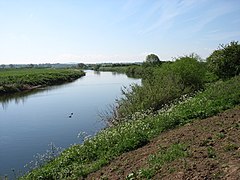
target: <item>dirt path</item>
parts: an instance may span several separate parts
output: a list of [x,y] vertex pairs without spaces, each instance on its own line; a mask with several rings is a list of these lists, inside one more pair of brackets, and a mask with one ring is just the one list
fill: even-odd
[[175,143],[182,143],[187,145],[188,156],[164,165],[160,168],[152,179],[193,179],[197,180],[204,179],[215,179],[240,180],[240,107],[235,107],[237,108],[225,112],[213,117],[187,124],[184,126],[164,133],[153,140],[147,145],[134,151],[129,152],[122,155],[114,160],[108,165],[96,172],[89,175],[86,179],[107,179],[111,180],[120,179],[125,179],[130,173],[139,171],[141,169],[149,166],[149,155],[156,154],[159,150],[159,146],[168,148],[170,146]]

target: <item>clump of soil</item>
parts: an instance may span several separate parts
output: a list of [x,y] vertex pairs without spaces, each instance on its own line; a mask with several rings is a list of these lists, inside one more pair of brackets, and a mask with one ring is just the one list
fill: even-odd
[[124,154],[114,160],[108,165],[98,171],[91,174],[86,179],[125,179],[131,173],[139,171],[141,169],[149,166],[149,156],[158,152],[160,146],[168,148],[173,144],[178,143],[187,145],[188,156],[184,158],[176,160],[170,163],[164,165],[158,169],[152,179],[193,179],[197,180],[204,179],[223,179],[236,180],[240,179],[240,106],[224,112],[217,115],[203,120],[196,120],[193,122],[186,125],[167,132],[163,133],[145,146],[130,152]]

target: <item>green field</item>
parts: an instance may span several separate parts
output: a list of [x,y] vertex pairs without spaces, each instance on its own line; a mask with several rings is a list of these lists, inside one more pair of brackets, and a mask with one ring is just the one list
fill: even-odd
[[0,71],[0,94],[5,94],[19,92],[34,89],[34,88],[47,86],[59,84],[72,81],[86,74],[83,71],[74,69],[42,69],[30,68],[28,69],[5,69]]

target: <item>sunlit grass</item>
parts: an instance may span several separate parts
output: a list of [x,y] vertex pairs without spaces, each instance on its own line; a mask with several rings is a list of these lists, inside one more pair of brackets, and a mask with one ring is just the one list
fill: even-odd
[[40,69],[34,68],[30,68],[28,69],[11,69],[1,70],[0,73],[0,94],[8,93],[17,92],[30,89],[34,86],[45,86],[59,84],[65,82],[72,81],[84,75],[84,72],[79,70],[71,69],[50,69],[52,68],[46,69],[48,68]]

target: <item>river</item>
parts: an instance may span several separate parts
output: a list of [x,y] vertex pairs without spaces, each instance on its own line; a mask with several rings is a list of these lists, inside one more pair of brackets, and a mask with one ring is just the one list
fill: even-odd
[[85,132],[89,135],[93,135],[100,130],[105,127],[104,122],[100,120],[99,114],[109,109],[109,105],[114,105],[116,99],[121,97],[121,87],[127,87],[134,83],[141,84],[141,80],[130,78],[123,74],[117,74],[109,72],[103,72],[97,73],[93,71],[86,71],[86,76],[80,78],[74,82],[56,86],[49,87],[42,90],[38,90],[13,96],[0,97],[0,178],[6,175],[11,178],[15,176],[12,169],[18,174],[27,170],[24,166],[32,160],[37,153],[42,154],[49,148],[49,144],[53,143],[58,147],[66,148],[75,143],[81,143],[81,141],[77,136],[79,132]]

